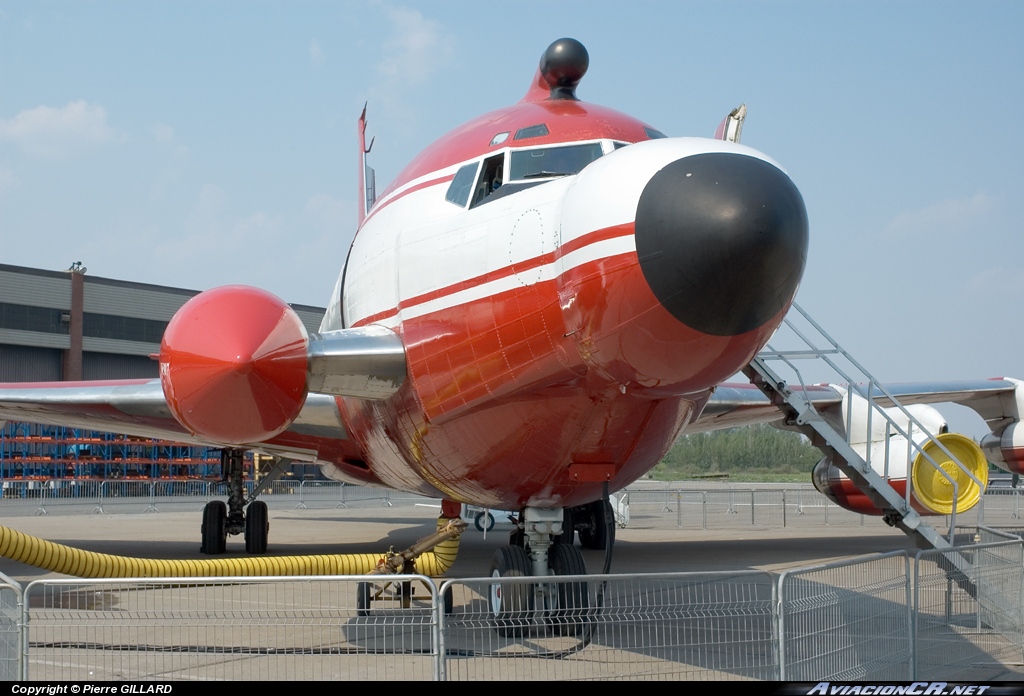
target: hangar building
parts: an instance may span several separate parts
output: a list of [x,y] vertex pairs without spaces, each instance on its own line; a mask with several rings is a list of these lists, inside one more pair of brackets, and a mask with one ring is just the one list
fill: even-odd
[[[158,363],[148,356],[158,352],[164,329],[175,312],[198,291],[90,276],[82,268],[59,272],[0,264],[0,382],[116,379],[158,377]],[[308,331],[318,331],[325,309],[292,304]]]
[[[68,271],[53,271],[0,264],[0,382],[34,382],[140,378],[158,377],[158,363],[149,356],[158,352],[163,332],[175,312],[199,291],[89,276],[77,262]],[[33,424],[0,421],[0,474],[4,496],[23,489],[10,486],[29,479],[188,478],[214,475],[219,468],[220,452],[166,442]],[[291,304],[309,331],[317,331],[325,310],[317,307]]]

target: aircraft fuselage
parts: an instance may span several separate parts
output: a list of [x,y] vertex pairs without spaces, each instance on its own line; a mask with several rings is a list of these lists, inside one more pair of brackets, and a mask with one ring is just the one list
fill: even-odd
[[799,192],[778,165],[754,149],[722,140],[665,137],[642,122],[610,109],[548,95],[537,82],[517,105],[482,116],[443,137],[414,160],[375,202],[359,228],[322,327],[324,331],[375,324],[393,328],[405,345],[409,375],[399,392],[386,402],[338,398],[342,419],[364,458],[338,463],[339,475],[365,479],[366,470],[387,486],[503,509],[575,505],[599,498],[604,481],[615,491],[644,474],[658,462],[684,427],[697,417],[714,387],[746,365],[777,328],[794,297],[807,254],[807,218]]

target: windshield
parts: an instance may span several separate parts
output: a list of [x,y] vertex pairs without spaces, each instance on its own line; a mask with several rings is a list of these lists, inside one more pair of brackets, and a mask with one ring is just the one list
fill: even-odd
[[551,176],[558,176],[575,174],[602,155],[601,143],[589,143],[585,144],[516,151],[511,152],[510,180],[518,180]]

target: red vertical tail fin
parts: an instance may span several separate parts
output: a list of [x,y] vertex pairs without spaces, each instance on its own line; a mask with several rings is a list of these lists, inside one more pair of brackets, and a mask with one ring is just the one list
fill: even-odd
[[361,226],[374,202],[376,197],[375,186],[375,171],[366,165],[366,156],[372,148],[373,140],[366,146],[365,134],[367,122],[366,117],[366,106],[365,104],[358,121],[359,162],[358,183],[359,190],[357,200],[357,225]]

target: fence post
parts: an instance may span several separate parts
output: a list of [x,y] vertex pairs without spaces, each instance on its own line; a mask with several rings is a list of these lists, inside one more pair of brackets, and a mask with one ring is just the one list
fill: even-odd
[[155,504],[155,490],[156,482],[150,479],[149,486],[149,504],[144,511],[145,513],[154,512],[159,512]]
[[299,500],[298,504],[295,509],[304,509],[307,507],[304,502],[304,490],[306,482],[305,480],[300,482],[299,491]]
[[915,556],[915,565],[913,594],[912,594],[909,556],[907,555],[905,569],[907,582],[906,589],[907,621],[911,658],[909,668],[909,679],[914,681],[916,672],[917,652],[916,646],[917,616],[917,590],[919,579],[917,561],[919,557]]
[[783,528],[786,528],[787,524],[786,509],[786,489],[782,489],[782,512]]
[[96,506],[93,511],[93,514],[106,514],[103,506],[104,495],[107,485],[107,481],[100,482],[98,497]]
[[702,491],[702,529],[707,531],[707,491]]
[[914,567],[913,610],[914,623],[912,635],[912,665],[911,680],[915,679],[918,672],[918,651],[920,623],[920,579],[921,575],[920,566],[922,552],[918,551],[915,555]]
[[982,557],[982,552],[975,550],[971,556],[973,580],[975,591],[974,603],[976,616],[975,629],[980,632],[981,628],[982,598],[983,589],[980,580],[981,570],[980,565]]
[[21,663],[19,667],[20,675],[20,680],[29,680],[29,675],[28,671],[29,657],[29,608],[30,604],[28,592],[32,587],[23,587],[20,600],[22,602],[21,611],[21,622],[19,634],[21,656]]
[[777,593],[773,607],[776,614],[774,623],[776,630],[776,636],[778,672],[778,678],[780,682],[786,680],[785,627],[784,584],[787,577],[787,572],[783,571],[778,577],[775,583],[773,583],[773,591]]
[[751,525],[755,527],[755,490],[751,488],[750,494],[751,492]]
[[444,603],[443,599],[445,592],[443,583],[441,588],[434,587],[434,593],[432,597],[433,629],[433,647],[435,651],[434,670],[434,681],[447,681],[445,660],[446,654],[444,618]]
[[677,512],[677,528],[682,528],[683,524],[682,506],[681,495],[681,491],[677,490],[676,492]]

